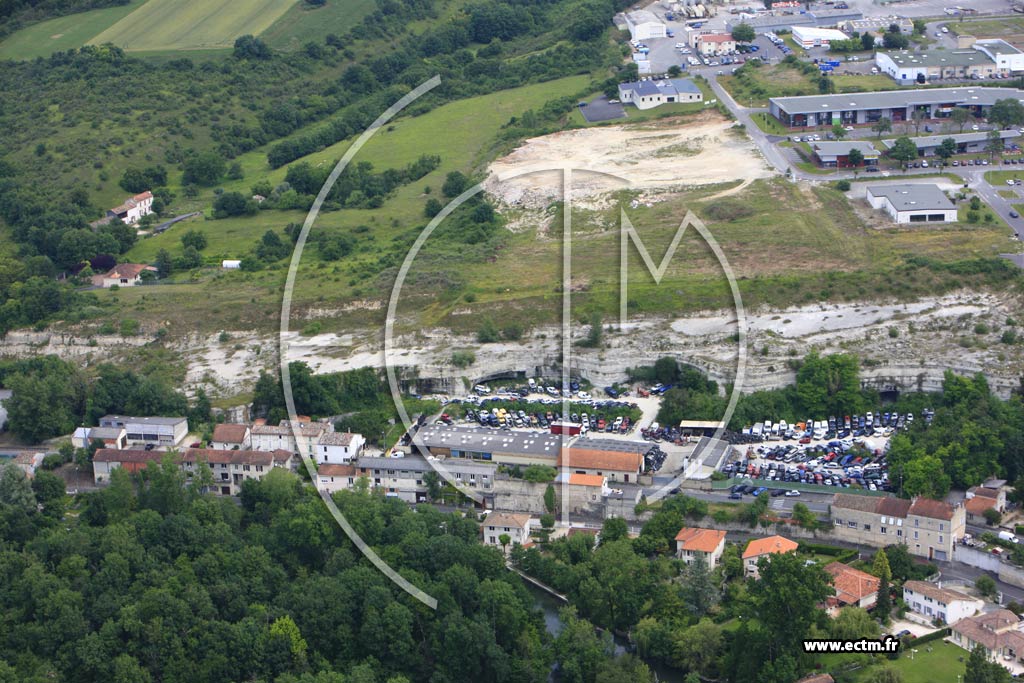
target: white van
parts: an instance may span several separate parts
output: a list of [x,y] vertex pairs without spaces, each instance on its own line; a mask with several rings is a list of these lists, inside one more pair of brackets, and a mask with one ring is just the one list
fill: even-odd
[[998,534],[998,538],[1005,541],[1011,542],[1015,544],[1019,542],[1017,538],[1013,533],[1006,531],[1000,531]]

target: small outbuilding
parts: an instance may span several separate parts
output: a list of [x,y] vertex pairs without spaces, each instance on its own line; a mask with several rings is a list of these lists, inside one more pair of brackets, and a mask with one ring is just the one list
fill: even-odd
[[866,193],[867,200],[873,208],[882,210],[889,214],[893,221],[900,224],[923,222],[954,222],[958,220],[957,209],[951,200],[935,184],[899,184],[892,185],[868,186]]

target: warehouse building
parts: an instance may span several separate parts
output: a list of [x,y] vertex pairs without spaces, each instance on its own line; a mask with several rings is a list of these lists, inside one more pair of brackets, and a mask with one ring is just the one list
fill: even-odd
[[848,40],[850,37],[841,31],[835,29],[799,26],[792,27],[792,35],[795,42],[806,49],[817,47],[828,47],[832,41],[841,41]]
[[877,51],[875,61],[880,71],[901,83],[909,83],[948,79],[975,79],[990,78],[998,72],[995,61],[983,51],[974,49],[961,49],[953,50],[935,49],[917,52],[906,51],[890,52]]
[[627,27],[630,32],[632,40],[641,41],[649,39],[662,38],[667,37],[667,27],[654,13],[646,10],[637,10],[626,14],[625,17]]
[[844,125],[869,124],[886,117],[895,123],[909,120],[912,111],[921,110],[927,119],[946,119],[956,107],[965,108],[977,117],[984,118],[993,104],[998,100],[1008,98],[1024,101],[1024,92],[1014,88],[1002,87],[961,87],[956,88],[914,89],[873,92],[769,98],[770,112],[783,124],[790,127],[830,126],[838,123]]
[[896,25],[902,33],[909,34],[913,32],[913,22],[909,18],[892,15],[890,16],[870,17],[845,21],[838,26],[847,33],[872,33],[880,35],[888,31],[889,27]]
[[126,429],[127,445],[148,445],[166,447],[170,448],[178,445],[185,439],[188,433],[188,423],[186,417],[137,417],[113,415],[107,415],[99,419],[99,427],[104,428]]
[[1018,73],[1024,71],[1024,52],[1005,41],[1000,39],[977,40],[973,45],[974,49],[982,52],[995,62],[997,70],[1003,74]]
[[442,425],[431,425],[420,429],[413,443],[421,442],[428,455],[441,459],[463,459],[479,460],[512,466],[518,465],[527,466],[534,464],[554,466],[562,445],[562,436],[545,433],[511,431],[491,428]]
[[812,143],[812,149],[819,164],[824,167],[844,168],[854,166],[849,161],[849,153],[855,149],[861,153],[863,160],[863,165],[868,166],[877,165],[880,155],[874,145],[866,141],[826,141]]
[[744,14],[726,19],[726,30],[731,31],[739,24],[746,23],[752,26],[757,34],[782,30],[791,30],[797,27],[836,27],[846,22],[859,20],[863,18],[863,14],[855,10],[831,10],[823,9],[797,14],[760,14],[756,15]]
[[882,210],[889,214],[893,221],[900,224],[924,222],[957,222],[957,209],[951,200],[935,184],[898,184],[900,185],[868,186],[866,194],[867,200],[873,208]]
[[[934,156],[937,149],[945,140],[951,138],[955,141],[957,149],[956,153],[977,153],[984,152],[988,142],[989,131],[981,131],[968,133],[924,136],[909,138],[917,145],[920,156]],[[1014,139],[1019,138],[1021,133],[1017,130],[1003,130],[998,132],[1004,143],[1004,147],[1013,143]],[[889,148],[896,144],[896,139],[886,139],[882,144]]]

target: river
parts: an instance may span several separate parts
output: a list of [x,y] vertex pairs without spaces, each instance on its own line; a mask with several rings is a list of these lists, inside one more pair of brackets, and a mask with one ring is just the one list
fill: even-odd
[[[524,583],[533,596],[536,604],[542,611],[546,629],[553,636],[558,635],[564,626],[559,616],[558,612],[563,603],[541,589],[525,581]],[[656,675],[658,683],[683,683],[685,676],[683,672],[666,666],[659,662],[644,659],[648,666]],[[621,656],[632,649],[630,645],[626,639],[613,634],[615,650],[615,656]]]

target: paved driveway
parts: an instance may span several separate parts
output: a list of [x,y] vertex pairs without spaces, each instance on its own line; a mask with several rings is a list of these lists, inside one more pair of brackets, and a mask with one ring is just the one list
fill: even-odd
[[601,95],[588,104],[584,107],[580,107],[580,112],[587,121],[591,123],[599,122],[618,119],[626,117],[625,109],[621,103],[610,103],[605,95]]

